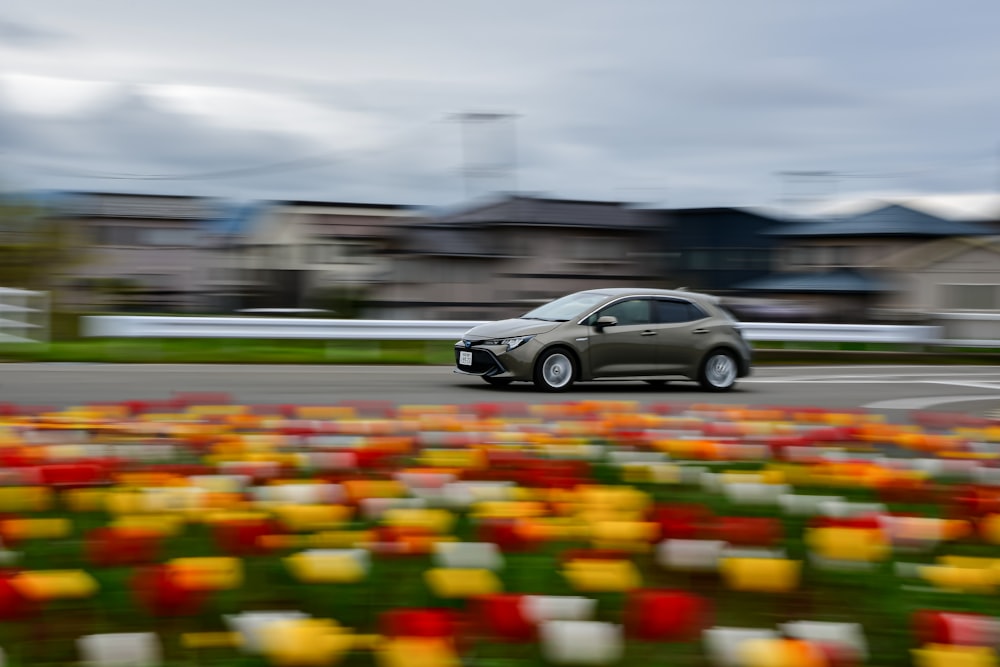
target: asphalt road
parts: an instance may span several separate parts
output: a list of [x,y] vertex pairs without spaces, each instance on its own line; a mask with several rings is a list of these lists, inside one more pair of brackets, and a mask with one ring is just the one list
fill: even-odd
[[390,401],[399,404],[432,404],[507,401],[526,402],[618,399],[686,404],[704,402],[750,405],[786,405],[843,408],[862,407],[890,411],[923,410],[963,412],[980,416],[1000,411],[1000,366],[811,366],[761,367],[729,393],[711,394],[699,391],[696,384],[677,382],[658,389],[639,382],[602,382],[577,385],[565,394],[543,394],[524,383],[501,389],[490,387],[477,378],[454,374],[450,367],[376,366],[121,365],[117,364],[0,364],[0,402],[24,405],[60,407],[107,401],[168,399],[177,392],[220,392],[230,394],[234,401],[251,404],[291,403],[298,404],[330,404],[345,400]]

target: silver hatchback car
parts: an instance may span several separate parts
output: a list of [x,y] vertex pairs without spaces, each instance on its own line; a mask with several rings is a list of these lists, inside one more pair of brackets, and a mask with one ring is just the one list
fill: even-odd
[[712,296],[679,290],[608,288],[573,293],[539,307],[517,318],[483,324],[467,331],[455,347],[456,372],[481,376],[487,383],[500,387],[516,381],[532,382],[541,391],[564,391],[577,381],[616,379],[643,380],[651,384],[662,384],[671,379],[695,380],[708,391],[725,391],[751,372],[752,350],[741,333],[738,322]]

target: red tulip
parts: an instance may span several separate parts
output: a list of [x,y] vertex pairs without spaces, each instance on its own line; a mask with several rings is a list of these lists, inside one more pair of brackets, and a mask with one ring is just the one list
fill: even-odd
[[711,526],[712,539],[725,541],[735,546],[771,546],[780,541],[783,535],[781,523],[777,519],[760,517],[719,517]]
[[918,640],[922,644],[934,643],[973,646],[995,646],[1000,638],[1000,619],[983,614],[923,610],[916,613],[914,617],[914,627]]
[[448,610],[429,608],[392,609],[380,615],[382,634],[391,637],[451,638],[456,636],[460,620],[456,613]]
[[536,634],[536,627],[524,613],[524,596],[515,594],[494,594],[481,597],[475,603],[478,624],[483,631],[495,640],[507,642],[525,642],[534,641]]
[[85,552],[89,561],[99,567],[108,567],[146,564],[157,560],[161,539],[160,533],[139,528],[104,527],[91,530],[85,538]]
[[[36,605],[22,594],[18,588],[12,584],[8,576],[0,576],[0,621],[14,621],[23,619],[36,611]],[[4,573],[8,575],[12,573]]]
[[260,544],[260,537],[282,533],[283,531],[277,523],[268,519],[249,519],[245,520],[222,521],[214,524],[213,531],[215,540],[220,549],[227,554],[235,556],[262,555],[268,553],[268,549]]
[[133,591],[139,602],[151,613],[156,616],[190,616],[199,613],[207,598],[207,594],[203,591],[183,587],[170,567],[161,565],[139,569],[132,580]]
[[698,638],[701,632],[709,623],[708,603],[701,598],[685,592],[668,590],[640,590],[630,593],[625,612],[625,625],[630,635],[643,641],[692,641]]

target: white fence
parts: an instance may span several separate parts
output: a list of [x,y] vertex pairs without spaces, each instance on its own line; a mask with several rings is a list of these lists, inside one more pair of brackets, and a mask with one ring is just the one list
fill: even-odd
[[[126,338],[215,338],[359,340],[459,340],[468,329],[482,323],[477,321],[356,320],[250,317],[95,316],[83,318],[83,335],[93,337]],[[914,345],[960,345],[973,347],[1000,346],[1000,340],[944,340],[942,326],[874,325],[746,322],[741,325],[747,340],[781,342],[879,343]]]
[[464,332],[483,322],[473,321],[363,320],[251,317],[181,317],[159,316],[91,316],[84,318],[82,328],[83,336],[126,338],[223,338],[280,339],[361,340],[458,340]]
[[50,328],[49,294],[45,292],[0,287],[0,343],[44,343],[48,341]]

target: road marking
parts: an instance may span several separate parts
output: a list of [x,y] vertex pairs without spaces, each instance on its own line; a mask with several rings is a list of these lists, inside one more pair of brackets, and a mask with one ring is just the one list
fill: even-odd
[[867,409],[877,409],[922,410],[937,405],[950,403],[984,401],[995,401],[1000,400],[1000,395],[994,394],[990,395],[937,397],[907,398],[878,401],[860,406]]
[[931,384],[936,384],[965,387],[987,389],[992,389],[1000,391],[1000,386],[995,382],[991,383],[979,382],[971,382],[952,380],[953,381],[939,380],[928,380],[924,383]]
[[[887,373],[877,376],[870,374],[805,375],[778,376],[763,378],[748,378],[749,381],[764,382],[819,382],[860,380],[883,381],[887,378],[913,378],[917,379],[934,378],[942,378],[951,380],[957,377],[955,372],[948,373]],[[961,377],[978,376],[996,377],[1000,383],[1000,372],[995,371],[975,372],[961,373]]]

